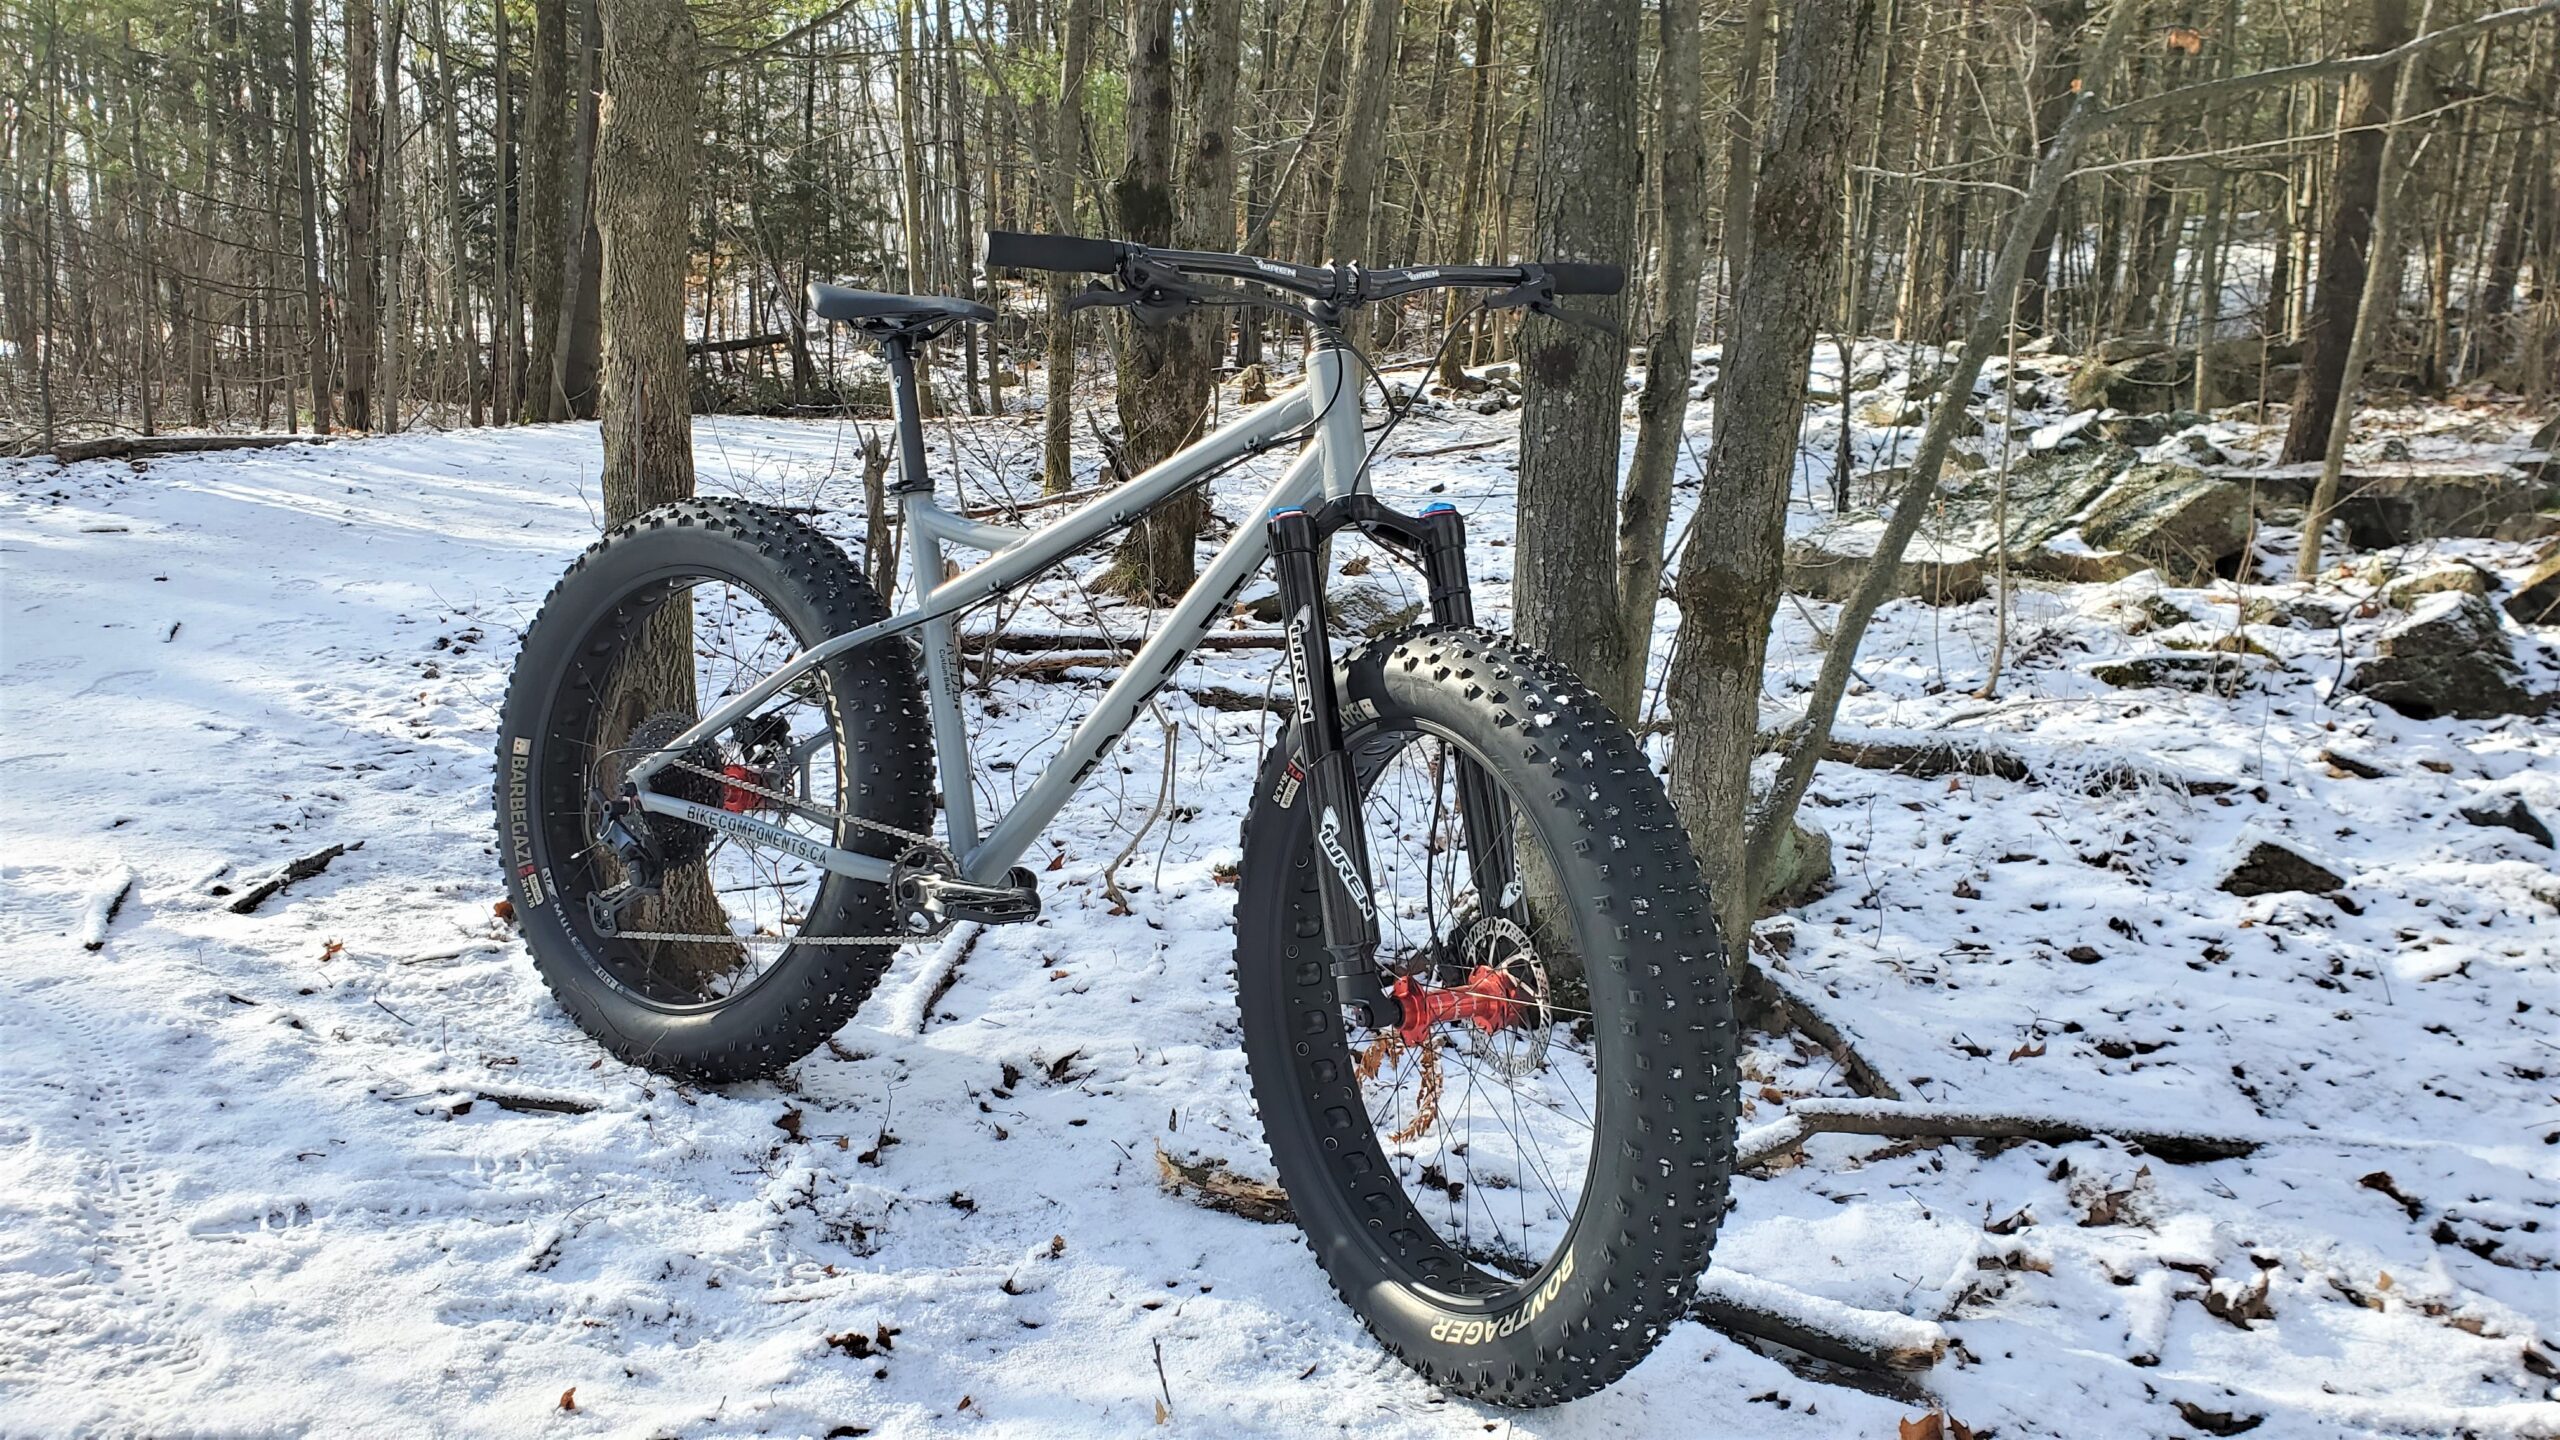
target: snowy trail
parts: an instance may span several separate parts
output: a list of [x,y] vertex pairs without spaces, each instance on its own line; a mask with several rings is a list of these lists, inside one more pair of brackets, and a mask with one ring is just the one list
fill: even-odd
[[[1229,891],[1220,883],[1262,721],[1168,701],[1184,807],[1123,872],[1136,913],[1113,915],[1098,874],[1154,800],[1165,734],[1147,722],[1059,823],[1044,926],[992,931],[967,952],[903,952],[872,1007],[780,1083],[701,1093],[604,1061],[559,1013],[490,909],[489,730],[519,626],[593,527],[593,427],[535,427],[126,464],[0,469],[0,747],[8,834],[0,911],[0,1435],[721,1435],[1154,1433],[1221,1434],[1878,1436],[1916,1408],[1804,1378],[1692,1324],[1618,1388],[1560,1411],[1519,1417],[1443,1400],[1366,1341],[1295,1238],[1162,1195],[1152,1148],[1268,1174],[1231,1027]],[[1957,1352],[1923,1381],[1971,1424],[2018,1435],[2189,1434],[2172,1402],[2268,1417],[2257,1434],[2560,1434],[2560,1411],[2518,1366],[2523,1347],[2560,1334],[2550,1017],[2560,1000],[2549,854],[2448,818],[2453,800],[2498,788],[2560,815],[2560,742],[2527,728],[2353,720],[2394,774],[2347,791],[2316,774],[2324,723],[2310,666],[2273,694],[2127,703],[2078,672],[2079,650],[2127,645],[2091,597],[2026,597],[2012,703],[1972,703],[1990,607],[1889,609],[1844,725],[1981,730],[2064,759],[2117,754],[2252,785],[2231,804],[2143,791],[2089,800],[2028,783],[1825,770],[1814,811],[1841,843],[1841,886],[1794,916],[1786,967],[1828,995],[1923,1098],[2118,1111],[2302,1137],[2242,1161],[2171,1167],[2107,1144],[1923,1149],[1823,1136],[1807,1164],[1740,1185],[1717,1265],[1818,1299],[1943,1325]],[[837,426],[705,421],[704,487],[837,508],[823,523],[851,536]],[[2217,857],[2251,825],[2318,839],[2351,874],[2361,916],[2302,897],[2213,894]],[[998,809],[1083,703],[1077,686],[1007,681],[981,711],[984,807]],[[1389,494],[1452,496],[1473,512],[1489,608],[1508,595],[1507,445],[1381,475]],[[1797,1095],[1842,1093],[1821,1056],[1765,1038],[1746,1063],[1755,1122]],[[2207,1315],[2201,1292],[2268,1266],[2274,1319],[2244,1328]],[[358,841],[325,872],[238,916],[229,899],[299,854]],[[1771,701],[1812,664],[1811,612],[1782,607]],[[1139,625],[1053,585],[1017,623]],[[96,954],[80,946],[91,898],[120,864],[139,877]],[[1197,661],[1202,681],[1259,694],[1269,656],[1226,652]],[[1412,449],[1508,433],[1473,416],[1420,421]],[[1037,439],[991,428],[966,441],[993,472]],[[2412,1137],[2405,1153],[2311,1142],[2318,1131]],[[2075,1223],[2116,1191],[2126,1224]]]

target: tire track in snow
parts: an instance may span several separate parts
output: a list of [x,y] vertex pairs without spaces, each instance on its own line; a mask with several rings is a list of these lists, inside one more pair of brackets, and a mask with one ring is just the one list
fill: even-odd
[[177,1206],[163,1132],[116,1040],[63,978],[48,983],[18,986],[0,1007],[0,1044],[17,1050],[23,1037],[51,1038],[70,1080],[55,1112],[66,1123],[51,1129],[57,1143],[77,1150],[82,1190],[80,1270],[50,1285],[33,1278],[18,1302],[0,1306],[0,1376],[75,1389],[89,1405],[109,1408],[109,1433],[146,1433],[152,1425],[112,1397],[141,1390],[167,1403],[181,1398],[210,1363],[204,1340],[188,1326],[179,1252],[188,1236]]

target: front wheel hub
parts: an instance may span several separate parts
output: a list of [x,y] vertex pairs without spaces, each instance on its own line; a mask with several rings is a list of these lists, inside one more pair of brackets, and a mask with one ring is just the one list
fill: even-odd
[[1471,1024],[1486,1034],[1527,1021],[1529,997],[1504,972],[1489,964],[1478,964],[1461,985],[1445,987],[1427,985],[1410,975],[1397,978],[1389,992],[1399,1008],[1398,1036],[1408,1045],[1423,1045],[1433,1027],[1445,1023]]

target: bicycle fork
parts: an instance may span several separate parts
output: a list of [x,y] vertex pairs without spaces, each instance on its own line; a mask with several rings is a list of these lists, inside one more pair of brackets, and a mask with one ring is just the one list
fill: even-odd
[[[1462,518],[1452,506],[1437,502],[1415,517],[1395,511],[1368,494],[1356,493],[1316,505],[1275,510],[1267,522],[1285,625],[1286,652],[1294,698],[1282,804],[1291,789],[1303,790],[1312,818],[1318,859],[1320,910],[1330,975],[1340,1002],[1376,1030],[1395,1028],[1402,1013],[1377,962],[1380,902],[1374,892],[1357,778],[1343,742],[1348,728],[1335,681],[1321,565],[1325,542],[1340,529],[1355,528],[1416,563],[1425,579],[1433,622],[1447,628],[1474,624]],[[1507,804],[1479,765],[1460,757],[1460,805],[1480,907],[1486,915],[1514,910],[1521,900]]]

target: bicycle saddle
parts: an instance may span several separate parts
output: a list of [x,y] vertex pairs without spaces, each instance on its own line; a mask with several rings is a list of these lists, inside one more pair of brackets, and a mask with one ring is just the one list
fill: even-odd
[[807,288],[812,311],[823,319],[856,324],[870,323],[902,326],[961,321],[985,323],[996,319],[996,312],[988,306],[964,299],[896,295],[813,281]]

